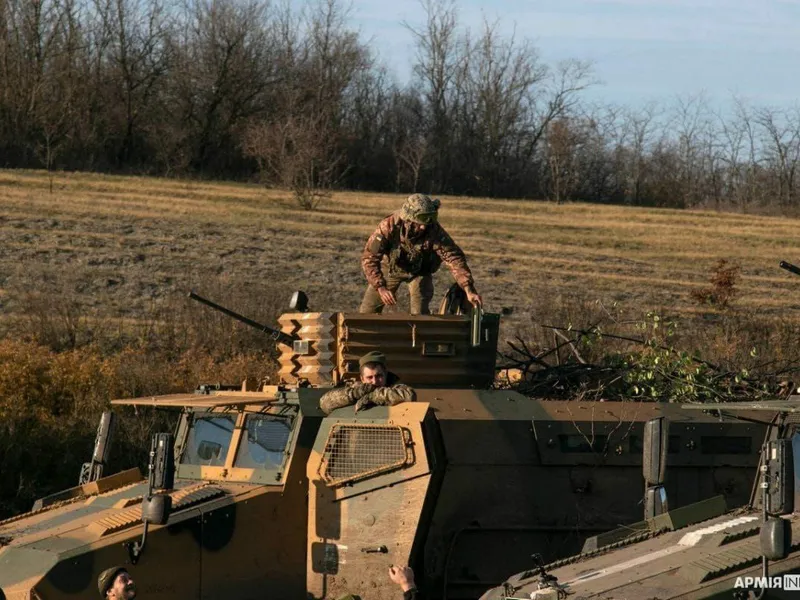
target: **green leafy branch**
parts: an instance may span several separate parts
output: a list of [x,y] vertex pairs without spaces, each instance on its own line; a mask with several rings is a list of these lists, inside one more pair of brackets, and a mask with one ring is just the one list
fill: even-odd
[[[800,363],[790,363],[773,372],[767,372],[763,369],[776,361],[770,361],[757,366],[758,374],[747,368],[727,369],[703,359],[697,352],[691,353],[677,347],[674,343],[679,324],[676,320],[666,320],[654,312],[648,312],[641,321],[632,323],[634,331],[633,336],[604,331],[599,322],[584,328],[541,325],[553,331],[558,341],[552,348],[534,348],[520,337],[509,343],[512,352],[500,355],[506,360],[500,368],[518,374],[513,386],[525,394],[557,399],[580,397],[588,399],[641,400],[664,402],[715,402],[759,399],[778,396],[791,391],[781,377],[800,371]],[[750,358],[757,358],[756,348],[751,348]]]

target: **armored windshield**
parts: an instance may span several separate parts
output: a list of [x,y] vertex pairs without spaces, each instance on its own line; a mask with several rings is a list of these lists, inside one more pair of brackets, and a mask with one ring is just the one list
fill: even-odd
[[290,460],[296,429],[299,425],[298,407],[293,405],[266,406],[257,412],[242,410],[234,412],[197,412],[187,414],[182,426],[183,441],[176,473],[179,478],[212,481],[221,480],[278,485],[282,484]]
[[283,465],[286,455],[286,449],[290,438],[292,422],[288,418],[269,415],[254,414],[246,416],[245,425],[245,430],[239,446],[234,464],[235,467],[266,469],[278,468]]
[[181,459],[181,463],[189,465],[212,466],[224,466],[232,437],[236,419],[236,415],[208,415],[194,416],[192,423]]

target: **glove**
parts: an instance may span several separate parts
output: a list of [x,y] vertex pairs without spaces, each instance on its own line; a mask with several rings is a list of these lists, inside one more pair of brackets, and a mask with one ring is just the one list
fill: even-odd
[[352,403],[357,403],[365,396],[371,392],[375,389],[375,385],[358,382],[351,386],[351,387],[348,391],[348,395]]
[[356,413],[360,411],[360,410],[364,410],[370,407],[375,405],[375,404],[369,394],[366,394],[359,399],[356,403],[355,408]]

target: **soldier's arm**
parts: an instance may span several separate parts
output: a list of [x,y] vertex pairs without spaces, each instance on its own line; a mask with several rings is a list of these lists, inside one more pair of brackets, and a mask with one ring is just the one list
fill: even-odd
[[350,386],[335,389],[328,392],[323,395],[320,400],[320,409],[327,415],[336,409],[355,404],[363,397],[371,392],[375,389],[372,385],[358,382]]
[[338,388],[325,393],[320,400],[320,409],[327,415],[331,413],[334,410],[351,404],[347,388]]
[[433,247],[434,250],[451,271],[457,283],[462,289],[474,291],[474,279],[463,252],[444,229],[440,227],[440,231],[434,242]]
[[357,410],[363,407],[371,405],[388,406],[392,406],[402,402],[415,401],[416,397],[415,391],[410,387],[404,384],[399,383],[389,387],[377,388],[365,395],[358,401],[356,406]]
[[389,248],[392,225],[391,217],[382,221],[368,239],[363,250],[361,259],[362,269],[366,277],[368,282],[373,288],[378,289],[386,286],[386,281],[381,270],[381,261],[384,255],[388,254]]

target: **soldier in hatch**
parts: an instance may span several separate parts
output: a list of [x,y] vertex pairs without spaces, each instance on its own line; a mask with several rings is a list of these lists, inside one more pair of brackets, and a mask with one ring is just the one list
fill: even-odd
[[[463,252],[438,222],[438,212],[440,201],[423,194],[412,194],[406,201],[400,210],[383,219],[368,240],[362,254],[362,269],[369,283],[359,310],[362,313],[379,313],[385,305],[396,305],[395,295],[401,283],[406,282],[410,289],[410,314],[430,314],[429,305],[434,293],[432,276],[439,268],[443,262],[448,266],[456,281],[466,294],[467,300],[475,306],[482,306],[482,300],[474,286],[474,281]],[[387,256],[388,271],[385,275],[381,269],[381,261]]]
[[382,353],[373,351],[363,356],[359,361],[360,371],[360,381],[328,392],[320,398],[320,408],[326,415],[338,408],[355,404],[355,412],[373,405],[384,406],[392,406],[401,402],[414,401],[416,397],[414,390],[405,384],[400,383],[396,375],[388,371],[385,357]]

